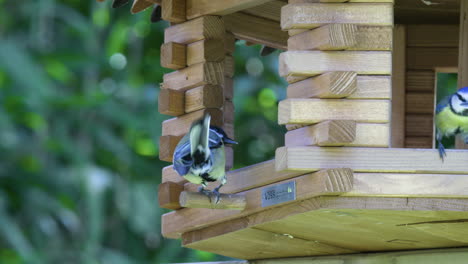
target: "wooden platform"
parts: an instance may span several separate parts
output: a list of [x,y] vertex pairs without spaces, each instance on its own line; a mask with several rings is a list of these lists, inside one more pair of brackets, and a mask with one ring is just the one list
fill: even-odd
[[[182,238],[182,246],[242,259],[262,259],[301,256],[310,256],[364,252],[457,247],[468,246],[468,151],[448,150],[447,160],[443,163],[437,157],[437,150],[312,147],[286,147],[278,149],[276,162],[270,161],[229,172],[225,192],[246,195],[247,207],[242,211],[183,208],[164,215],[162,230],[164,236],[170,238]],[[267,187],[290,182],[295,182],[296,199],[271,206],[262,206],[262,190]],[[393,156],[393,163],[376,160],[387,156]],[[192,192],[197,187],[186,182],[184,189]],[[294,163],[287,162],[289,155],[294,155]],[[320,161],[321,157],[327,158],[326,164]],[[274,166],[285,171],[274,171]]]

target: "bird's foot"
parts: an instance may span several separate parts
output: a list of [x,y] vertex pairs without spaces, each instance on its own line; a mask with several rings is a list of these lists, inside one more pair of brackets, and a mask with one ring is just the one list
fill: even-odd
[[[212,194],[212,196],[210,196],[210,201],[215,204],[218,204],[220,200],[220,195],[219,188],[213,188],[215,189],[211,192]],[[214,200],[211,199],[215,198],[214,199]]]
[[198,189],[198,193],[199,192],[207,196],[211,199],[211,193],[213,193],[209,190],[207,190],[202,186],[201,185]]
[[444,157],[448,156],[447,155],[445,151],[445,148],[441,142],[438,142],[438,148],[440,159],[441,157],[442,162],[444,161]]

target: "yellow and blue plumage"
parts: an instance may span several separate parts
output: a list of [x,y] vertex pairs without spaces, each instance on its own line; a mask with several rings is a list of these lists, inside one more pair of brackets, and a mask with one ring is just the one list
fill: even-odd
[[466,143],[468,143],[468,87],[464,87],[443,100],[437,105],[436,112],[436,137],[438,144],[439,153],[442,160],[446,154],[445,149],[441,141],[443,137],[446,137],[461,134],[464,138]]

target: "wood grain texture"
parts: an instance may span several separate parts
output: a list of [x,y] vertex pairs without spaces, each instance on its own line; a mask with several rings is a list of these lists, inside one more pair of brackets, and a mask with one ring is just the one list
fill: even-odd
[[180,70],[165,74],[164,74],[163,78],[163,82],[161,86],[162,89],[169,89],[181,91],[185,91],[192,88],[199,86],[206,85],[219,85],[223,84],[224,80],[224,66],[223,62],[208,62],[206,63],[202,63],[196,64]]
[[405,104],[406,113],[409,114],[427,114],[431,115],[433,114],[435,110],[434,99],[434,94],[432,93],[411,93],[409,91],[406,95]]
[[432,70],[437,67],[456,67],[458,59],[458,48],[422,48],[418,47],[416,48],[407,48],[407,69],[412,70]]
[[234,57],[230,55],[226,55],[224,58],[223,62],[224,66],[224,76],[230,78],[234,77],[235,71],[235,64]]
[[416,71],[410,70],[406,72],[406,90],[409,92],[424,92],[433,93],[435,89],[435,72],[432,70],[428,70]]
[[466,164],[468,157],[467,151],[451,150],[447,150],[447,157],[443,163],[440,158],[436,149],[411,149],[389,148],[352,148],[344,147],[340,148],[326,147],[283,147],[276,150],[276,169],[281,170],[285,169],[292,170],[302,170],[309,171],[315,169],[325,169],[341,167],[351,168],[356,172],[394,172],[427,173],[466,174],[468,171]]
[[278,119],[279,124],[312,124],[327,120],[352,120],[365,123],[385,123],[390,121],[390,104],[388,100],[350,100],[330,99],[326,100],[316,99],[287,99],[279,102]]
[[413,137],[415,136],[407,136],[405,139],[405,147],[408,148],[416,148],[429,149],[433,148],[434,142],[434,141],[433,137],[423,136]]
[[329,24],[321,27],[298,34],[293,36],[288,39],[288,49],[291,50],[391,50],[392,44],[392,27],[384,27],[366,26],[351,24]]
[[389,147],[389,124],[376,124],[356,123],[353,121],[326,121],[316,125],[303,127],[298,129],[287,132],[285,136],[285,146],[312,146],[316,145],[321,146],[341,146],[364,147]]
[[236,38],[252,42],[258,44],[260,44],[275,48],[285,50],[287,49],[287,42],[288,36],[287,32],[282,31],[278,23],[274,21],[253,16],[243,13],[235,13],[223,17],[226,25],[226,30],[232,32]]
[[177,116],[181,115],[185,113],[185,105],[184,107],[185,93],[182,91],[167,89],[160,89],[158,97],[158,111],[162,114],[173,116]]
[[286,1],[278,0],[274,0],[248,9],[246,9],[241,12],[251,15],[267,19],[278,22],[280,22],[281,14],[281,8],[288,3]]
[[[460,8],[460,29],[459,34],[460,36],[458,54],[458,82],[457,84],[459,89],[463,87],[468,86],[468,32],[467,34],[468,28],[468,17],[467,19],[468,11],[468,3],[465,1],[461,1]],[[455,148],[460,149],[468,149],[468,145],[464,143],[466,142],[462,136],[456,136]]]
[[392,58],[390,52],[380,51],[328,51],[324,52],[320,51],[288,51],[280,54],[279,70],[280,76],[296,75],[301,76],[311,76],[331,71],[353,71],[359,74],[367,74],[371,75],[380,74],[391,74],[391,62]]
[[187,11],[186,11],[188,19],[193,19],[197,17],[209,15],[227,15],[245,9],[260,5],[269,1],[270,0],[225,0],[221,1],[201,0],[186,0]]
[[162,123],[162,136],[169,135],[178,136],[182,136],[186,134],[189,130],[193,122],[200,119],[208,112],[211,116],[211,124],[216,126],[223,127],[223,112],[219,109],[204,109],[200,110],[174,118],[166,120]]
[[244,210],[246,205],[246,201],[245,196],[241,195],[231,194],[220,194],[218,203],[216,203],[215,196],[211,193],[210,197],[200,192],[191,192],[183,191],[180,193],[179,202],[181,207],[188,208],[204,208],[213,209],[236,210]]
[[230,32],[226,32],[224,42],[226,54],[233,54],[235,51],[235,44],[236,40],[234,35]]
[[432,114],[423,115],[409,114],[406,116],[405,135],[408,137],[416,137],[420,136],[425,137],[432,137],[433,133],[433,127],[434,123],[433,116]]
[[185,113],[188,113],[200,110],[206,108],[222,108],[224,100],[223,93],[223,87],[218,85],[206,85],[198,87],[185,91],[185,100],[184,104],[185,108]]
[[165,135],[160,137],[159,142],[159,159],[163,161],[171,162],[173,161],[173,157],[174,151],[177,145],[181,139],[182,137],[181,135],[177,136],[169,135]]
[[173,182],[179,184],[183,184],[187,183],[187,181],[175,171],[172,165],[168,166],[167,166],[162,169],[161,181],[162,183],[167,182]]
[[[282,205],[293,202],[293,201],[266,207],[262,207],[261,200],[262,188],[256,188],[245,192],[237,194],[245,195],[247,204],[244,211],[233,213],[232,211],[222,210],[196,209],[192,209],[188,208],[180,210],[163,215],[162,222],[162,234],[166,237],[176,237],[181,234],[191,230],[218,223],[228,220],[241,217]],[[297,177],[293,179],[296,183],[296,200],[301,200],[322,195],[336,195],[347,191],[352,188],[352,171],[348,169],[335,169],[333,170],[326,170]],[[284,183],[292,180],[288,180],[280,183]],[[186,219],[192,219],[192,221],[186,221]]]
[[161,47],[161,53],[160,57],[161,61],[161,66],[166,68],[175,69],[175,70],[180,69],[186,67],[187,63],[186,51],[186,47],[185,45],[172,42],[167,42],[169,43],[163,43]]
[[176,23],[180,23],[186,21],[186,1],[184,0],[162,0],[161,7],[161,11],[162,19],[171,22]]
[[179,202],[179,196],[182,191],[183,193],[183,185],[168,181],[163,183],[159,184],[158,189],[158,199],[159,207],[174,210],[182,208]]
[[283,30],[298,28],[313,28],[318,27],[324,24],[343,24],[347,23],[352,24],[370,25],[377,26],[393,26],[393,5],[389,3],[362,3],[357,4],[353,3],[336,4],[314,3],[304,3],[302,4],[288,4],[282,8],[281,17],[281,26]]
[[232,101],[234,96],[234,83],[233,78],[226,77],[224,78],[224,82],[222,85],[224,93],[224,97],[227,101],[228,100]]
[[405,107],[407,104],[405,96],[406,88],[406,56],[407,58],[406,49],[406,38],[407,34],[406,27],[402,25],[396,25],[393,32],[392,76],[392,94],[391,127],[391,147],[398,148],[404,147],[405,131]]
[[356,80],[357,82],[357,86],[356,91],[346,98],[350,99],[391,99],[392,93],[392,80],[391,76],[374,76],[358,75]]
[[223,40],[225,36],[225,29],[223,20],[221,17],[213,16],[206,16],[171,26],[165,29],[164,34],[164,43],[173,42],[183,44],[187,44],[198,41],[204,39],[214,39]]
[[357,82],[356,80],[357,74],[354,72],[328,72],[315,77],[309,78],[289,85],[287,89],[287,98],[343,98],[348,96],[356,91]]
[[436,48],[451,47],[458,47],[459,43],[459,25],[439,25],[435,24],[427,25],[417,25],[413,24],[407,26],[407,43],[408,47],[432,47]]
[[223,41],[211,39],[209,40],[201,40],[187,45],[187,65],[193,65],[198,63],[207,62],[218,62],[223,60],[226,52],[225,47]]

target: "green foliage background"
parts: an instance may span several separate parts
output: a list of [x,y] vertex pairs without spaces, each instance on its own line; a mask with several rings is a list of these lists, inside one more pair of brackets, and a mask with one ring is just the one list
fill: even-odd
[[[110,2],[98,3],[91,1],[70,0],[10,1],[0,0],[0,263],[160,263],[219,260],[224,258],[207,253],[183,249],[178,241],[163,239],[160,234],[160,216],[167,211],[157,207],[157,186],[160,181],[161,169],[169,164],[158,160],[158,142],[162,121],[170,117],[157,114],[157,97],[163,74],[170,71],[159,66],[159,48],[163,40],[163,29],[168,26],[165,21],[154,25],[149,22],[150,10],[132,16],[129,12],[129,5],[117,10],[110,9]],[[240,143],[235,149],[235,166],[240,167],[272,158],[276,147],[282,145],[284,129],[276,124],[277,101],[285,96],[285,83],[277,75],[277,56],[259,57],[259,47],[245,47],[238,41],[236,56],[235,102],[236,112],[236,138]]]

